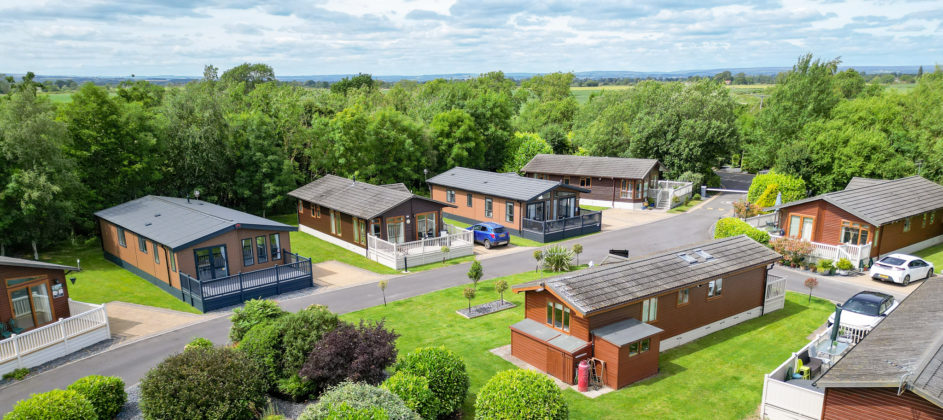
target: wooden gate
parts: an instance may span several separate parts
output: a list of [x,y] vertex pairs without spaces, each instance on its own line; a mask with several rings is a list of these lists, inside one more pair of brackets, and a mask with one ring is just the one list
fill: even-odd
[[786,285],[786,278],[777,276],[771,274],[767,274],[767,279],[763,312],[764,314],[784,308]]
[[563,381],[568,382],[564,375],[565,371],[564,366],[564,359],[562,351],[547,347],[547,373]]

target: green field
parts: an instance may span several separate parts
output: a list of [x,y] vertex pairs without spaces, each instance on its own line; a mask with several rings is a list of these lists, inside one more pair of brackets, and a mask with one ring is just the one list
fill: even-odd
[[51,102],[56,103],[72,103],[72,93],[43,93],[42,96],[48,98]]
[[[572,419],[621,419],[634,416],[661,418],[742,419],[755,413],[761,399],[763,375],[772,370],[807,342],[806,337],[826,319],[833,307],[829,302],[815,298],[807,305],[807,297],[789,292],[784,309],[715,333],[696,341],[662,353],[660,360],[660,372],[657,376],[591,400],[571,390],[564,391]],[[420,347],[443,345],[463,357],[471,379],[470,393],[466,401],[462,418],[473,418],[475,394],[498,371],[515,368],[511,364],[488,351],[511,343],[508,326],[523,318],[523,295],[505,293],[505,299],[517,304],[517,308],[469,320],[454,312],[469,305],[462,295],[463,286],[459,286],[343,315],[343,319],[354,322],[360,319],[382,321],[400,335],[396,345],[401,355]],[[472,306],[500,298],[494,290],[495,279],[480,282]],[[511,285],[537,279],[538,273],[528,272],[503,278]]]

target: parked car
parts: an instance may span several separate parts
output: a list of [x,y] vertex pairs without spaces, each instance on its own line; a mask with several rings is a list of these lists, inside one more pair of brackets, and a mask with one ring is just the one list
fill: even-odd
[[509,242],[510,236],[506,228],[499,224],[491,222],[485,222],[472,225],[465,229],[474,231],[474,242],[483,244],[485,247],[490,249],[492,246],[503,245],[507,245]]
[[[842,305],[841,324],[844,325],[860,327],[874,327],[886,316],[896,309],[899,304],[893,296],[883,293],[877,292],[865,291],[857,294],[850,298]],[[834,312],[828,319],[828,326],[831,327],[834,323]]]
[[906,286],[913,280],[929,278],[933,275],[934,268],[933,264],[917,257],[903,254],[892,254],[882,258],[871,267],[869,271],[869,276],[873,279],[885,281],[892,281]]

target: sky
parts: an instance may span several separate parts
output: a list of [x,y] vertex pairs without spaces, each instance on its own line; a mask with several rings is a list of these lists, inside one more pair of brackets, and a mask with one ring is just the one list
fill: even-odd
[[224,70],[247,61],[271,64],[277,76],[367,73],[378,75],[446,74],[450,73],[588,71],[614,70],[653,71],[791,66],[801,54],[810,53],[825,59],[841,57],[843,65],[943,65],[943,1],[757,1],[717,0],[565,1],[550,0],[529,2],[397,0],[165,0],[0,0],[0,72],[90,76],[164,75],[199,76],[207,63]]

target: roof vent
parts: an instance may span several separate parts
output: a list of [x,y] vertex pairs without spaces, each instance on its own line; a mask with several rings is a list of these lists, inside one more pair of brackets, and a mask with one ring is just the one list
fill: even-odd
[[694,264],[698,262],[698,260],[690,255],[686,253],[681,253],[677,256],[689,264]]
[[713,259],[713,256],[707,252],[702,250],[703,249],[698,249],[694,250],[695,255],[696,254],[700,257],[705,261],[707,261]]
[[145,222],[145,226],[151,226],[152,224],[151,222],[147,222],[146,224]]
[[153,216],[155,217],[159,217],[162,215],[159,213],[157,213]]

